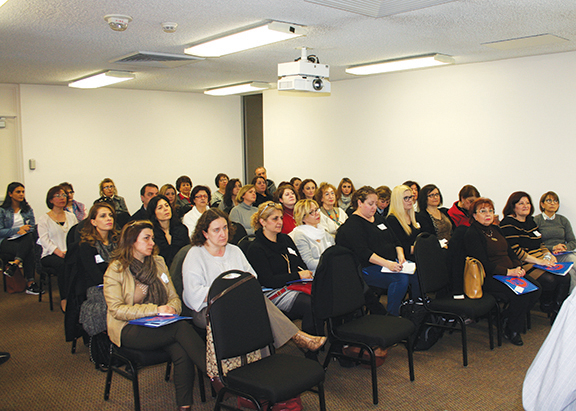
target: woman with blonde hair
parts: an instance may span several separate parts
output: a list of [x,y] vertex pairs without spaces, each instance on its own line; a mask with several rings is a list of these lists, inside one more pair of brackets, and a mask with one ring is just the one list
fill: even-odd
[[336,205],[336,190],[334,186],[326,182],[322,182],[316,192],[315,197],[316,202],[321,205],[320,212],[321,210],[321,217],[320,226],[324,228],[327,232],[333,236],[335,236],[337,229],[345,222],[348,217],[346,213],[341,208]]
[[320,225],[320,209],[317,202],[313,200],[299,200],[294,207],[294,217],[297,225],[289,235],[293,240],[303,260],[308,268],[314,273],[318,265],[322,253],[329,247],[335,244],[334,238],[325,230]]
[[398,185],[392,191],[389,213],[386,220],[387,224],[394,233],[402,245],[404,251],[404,255],[407,260],[414,261],[414,245],[416,238],[421,231],[420,226],[416,219],[414,207],[414,196],[413,191],[409,186],[403,185]]
[[291,320],[302,319],[302,329],[305,333],[316,335],[321,334],[323,330],[317,329],[312,312],[310,295],[300,291],[290,290],[287,286],[289,282],[312,278],[312,272],[308,269],[292,239],[288,235],[281,233],[282,227],[282,205],[269,201],[260,205],[257,211],[252,217],[252,224],[254,228],[256,237],[249,248],[247,254],[248,260],[258,275],[258,279],[262,286],[269,290],[264,293]]
[[180,410],[191,410],[195,366],[206,372],[205,345],[190,323],[179,321],[157,328],[152,328],[129,324],[130,320],[162,314],[179,314],[181,310],[181,302],[173,285],[164,259],[158,256],[154,241],[153,226],[149,221],[140,221],[136,220],[126,225],[122,230],[118,247],[104,276],[104,294],[108,308],[107,317],[107,327],[109,338],[114,344],[138,350],[165,350],[169,354],[174,365],[174,380],[177,403]]
[[236,197],[237,204],[230,212],[230,220],[243,226],[245,229],[248,235],[255,233],[252,227],[252,216],[258,209],[254,206],[257,196],[255,187],[251,184],[249,184],[242,187],[239,191]]

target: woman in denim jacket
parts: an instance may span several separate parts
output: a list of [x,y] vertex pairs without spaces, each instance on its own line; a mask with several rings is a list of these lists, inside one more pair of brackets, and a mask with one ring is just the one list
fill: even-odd
[[8,185],[4,201],[0,208],[0,257],[7,265],[4,274],[11,277],[19,267],[23,268],[24,276],[28,282],[26,293],[36,295],[39,293],[39,288],[34,281],[35,266],[34,251],[34,245],[35,217],[32,209],[25,199],[25,190],[23,184],[17,182],[13,182]]

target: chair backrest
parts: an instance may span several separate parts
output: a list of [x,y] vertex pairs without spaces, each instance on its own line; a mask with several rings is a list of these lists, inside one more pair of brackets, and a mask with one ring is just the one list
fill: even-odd
[[325,250],[320,259],[314,278],[312,289],[312,308],[315,317],[322,320],[332,317],[342,316],[357,310],[364,305],[364,283],[360,265],[352,251],[339,245],[334,245]]
[[416,265],[416,269],[422,293],[435,292],[444,289],[449,285],[450,281],[449,273],[445,263],[445,258],[442,249],[436,236],[428,233],[422,233],[418,235],[414,248],[414,252]]
[[183,301],[183,289],[182,266],[185,258],[192,245],[188,244],[180,249],[174,257],[171,265],[169,271],[173,284],[179,297],[182,301],[182,316],[191,316],[193,311],[185,305]]
[[239,240],[237,245],[242,251],[247,258],[247,256],[248,250],[252,243],[255,239],[256,238],[254,234],[250,234],[245,236]]
[[269,346],[274,342],[268,315],[261,287],[257,279],[249,273],[237,270],[230,270],[217,277],[210,288],[208,295],[209,306],[208,304],[207,316],[212,332],[216,355],[219,360],[245,355],[250,352]]
[[455,229],[450,240],[447,255],[447,265],[450,272],[450,283],[453,294],[463,294],[463,274],[466,256],[467,256],[464,244],[464,236],[468,228],[469,227],[461,225]]
[[238,245],[241,240],[245,237],[247,236],[247,232],[245,228],[241,224],[234,222],[230,222],[231,226],[234,230],[234,234],[232,238],[228,242],[235,245]]

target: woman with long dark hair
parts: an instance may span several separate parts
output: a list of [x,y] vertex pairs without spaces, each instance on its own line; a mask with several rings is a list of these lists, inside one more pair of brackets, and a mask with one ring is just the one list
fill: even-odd
[[238,193],[242,187],[240,180],[236,178],[232,178],[234,179],[229,180],[226,186],[225,193],[222,200],[218,206],[219,209],[223,211],[228,215],[234,207],[238,205],[236,198]]
[[108,308],[107,319],[107,327],[110,340],[117,345],[139,350],[165,350],[170,356],[174,365],[174,379],[177,403],[180,410],[190,410],[192,405],[192,396],[195,365],[205,372],[205,345],[192,326],[184,321],[180,321],[157,328],[152,328],[129,324],[130,320],[161,314],[179,314],[181,310],[181,302],[172,283],[166,264],[157,254],[153,237],[153,225],[148,221],[133,221],[124,226],[120,236],[120,240],[111,262],[104,276],[104,294]]
[[154,226],[154,236],[155,242],[159,248],[159,255],[164,258],[166,265],[170,266],[175,255],[182,247],[190,243],[188,230],[173,213],[168,198],[162,195],[158,195],[150,200],[147,210],[149,214],[149,218]]
[[40,289],[34,281],[35,266],[34,253],[34,241],[35,219],[33,210],[27,202],[25,198],[25,189],[22,183],[17,182],[13,182],[8,185],[4,201],[0,207],[0,256],[6,265],[5,270],[5,275],[12,276],[17,269],[22,266],[25,279],[27,280],[26,294],[38,295]]

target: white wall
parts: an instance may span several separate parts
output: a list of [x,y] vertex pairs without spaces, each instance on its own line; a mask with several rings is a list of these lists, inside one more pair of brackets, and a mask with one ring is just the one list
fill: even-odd
[[4,199],[7,185],[14,181],[19,181],[22,176],[20,133],[19,90],[18,85],[10,84],[0,84],[0,118],[4,117],[5,127],[0,129],[0,163],[1,167],[0,178],[0,199]]
[[[194,184],[207,184],[214,190],[214,177],[219,172],[225,172],[231,176],[241,176],[243,166],[240,97],[216,98],[197,94],[113,89],[81,90],[58,86],[21,85],[22,139],[26,196],[38,215],[46,211],[45,194],[51,186],[67,181],[74,185],[76,199],[90,206],[98,196],[98,183],[107,176],[114,180],[121,196],[125,198],[130,211],[135,212],[141,205],[139,190],[144,183],[153,182],[160,186],[166,183],[175,184],[176,178],[183,174],[190,175]],[[33,171],[27,167],[30,158],[36,159],[37,169]]]
[[264,93],[264,156],[269,176],[278,182],[296,175],[302,178],[313,177],[318,183],[328,180],[336,186],[342,177],[349,176],[357,186],[368,184],[375,187],[384,184],[393,187],[409,179],[418,181],[422,186],[432,182],[441,188],[446,206],[457,200],[457,192],[465,184],[474,184],[483,195],[494,199],[499,214],[512,191],[523,190],[529,192],[537,203],[541,194],[549,190],[557,191],[561,199],[561,212],[576,223],[576,191],[574,187],[574,159],[576,152],[576,52],[446,67],[366,77],[332,83],[332,95],[328,97],[303,97],[281,96],[275,90]]

